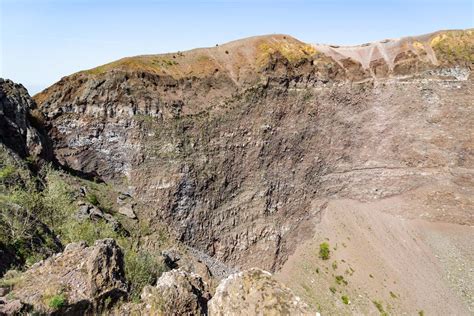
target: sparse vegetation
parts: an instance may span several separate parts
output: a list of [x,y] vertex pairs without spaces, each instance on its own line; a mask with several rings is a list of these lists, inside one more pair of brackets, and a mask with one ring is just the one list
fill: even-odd
[[11,178],[14,174],[16,170],[16,168],[12,165],[7,165],[0,169],[0,182],[4,182]]
[[13,288],[15,284],[17,284],[21,282],[22,278],[22,274],[20,271],[14,270],[8,270],[4,275],[2,279],[0,279],[0,287],[4,287]]
[[320,248],[319,253],[320,258],[324,260],[328,260],[330,257],[330,247],[329,243],[325,242],[324,242],[320,244]]
[[[144,285],[154,283],[165,269],[165,265],[149,253],[144,251],[137,251],[132,242],[136,236],[129,238],[124,238],[118,233],[106,222],[102,220],[93,221],[89,220],[71,220],[77,209],[73,196],[73,188],[66,182],[63,174],[49,167],[44,169],[40,188],[36,184],[37,180],[25,175],[21,183],[17,181],[11,185],[7,183],[10,177],[19,177],[23,171],[12,165],[4,165],[0,170],[0,180],[2,184],[0,192],[0,242],[18,256],[25,265],[29,266],[49,255],[60,250],[54,236],[58,235],[63,245],[71,242],[84,241],[91,246],[96,240],[106,238],[115,238],[124,251],[125,267],[128,280],[131,282],[131,296],[137,298]],[[102,209],[103,205],[108,205],[104,194],[97,185],[91,183],[85,199],[90,203]],[[21,280],[21,274],[11,273],[1,280],[3,286],[11,286]],[[44,303],[58,309],[65,301],[64,296],[58,295],[52,297],[50,301]]]
[[472,50],[474,44],[473,35],[474,31],[470,30],[466,31],[454,31],[444,32],[434,37],[431,41],[431,45],[436,54],[438,60],[448,64],[467,62],[474,62],[474,54]]
[[379,312],[380,314],[380,315],[384,316],[388,316],[388,315],[385,311],[381,302],[374,300],[372,301],[375,306]]
[[279,53],[290,62],[294,63],[309,57],[317,53],[316,49],[312,46],[307,44],[300,43],[285,39],[281,41],[264,42],[258,47],[260,54],[257,58],[257,63],[262,66],[266,64],[271,57],[275,54]]
[[332,286],[332,287],[329,288],[329,289],[334,295],[336,292],[336,288]]
[[334,261],[332,264],[333,271],[334,269],[335,271],[338,267],[337,261]]
[[341,297],[342,302],[347,305],[350,304],[350,301],[348,297],[344,295]]
[[335,275],[336,283],[340,285],[342,284],[347,285],[348,283],[344,278],[342,275],[337,275],[336,277]]
[[[60,249],[54,235],[45,223],[52,215],[57,214],[56,208],[52,208],[46,202],[45,196],[42,192],[38,190],[38,180],[30,175],[29,171],[24,166],[5,163],[9,160],[2,153],[2,157],[4,165],[2,169],[3,180],[0,184],[0,242],[6,249],[15,254],[15,259],[20,266],[26,262],[31,264]],[[60,207],[59,203],[55,203],[56,206]]]

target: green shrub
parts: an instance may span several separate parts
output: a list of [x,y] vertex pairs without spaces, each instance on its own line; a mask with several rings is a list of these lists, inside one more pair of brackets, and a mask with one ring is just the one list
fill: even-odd
[[0,242],[8,246],[21,242],[25,239],[30,238],[30,233],[32,229],[32,223],[26,217],[27,215],[25,209],[19,206],[10,204],[8,200],[4,200],[0,201]]
[[0,169],[0,182],[5,182],[9,180],[16,172],[16,168],[12,165],[7,165]]
[[136,251],[132,249],[125,249],[125,270],[127,279],[131,285],[131,292],[130,297],[134,300],[138,298],[144,286],[150,284],[154,284],[158,278],[166,269],[164,263],[160,262],[155,256],[145,251]]
[[336,292],[336,288],[335,287],[331,287],[329,288],[332,293],[335,294]]
[[107,238],[112,238],[117,239],[119,236],[106,221],[100,220],[95,222],[88,220],[79,221],[75,220],[71,220],[63,225],[60,230],[61,230],[61,239],[65,244],[73,242],[84,241],[89,245],[91,245],[97,240]]
[[98,207],[100,205],[97,195],[93,193],[88,193],[86,196],[86,200],[91,204]]
[[72,190],[69,185],[61,177],[59,172],[50,169],[47,174],[47,184],[42,193],[42,200],[43,206],[41,218],[51,228],[61,234],[61,227],[69,220],[76,210],[76,207],[73,202],[73,197]]
[[53,309],[56,310],[57,310],[67,305],[67,299],[63,293],[52,296],[48,301],[48,306]]
[[330,245],[326,242],[324,242],[320,244],[320,248],[319,253],[320,258],[324,260],[328,260],[330,257]]
[[351,302],[350,301],[348,297],[344,295],[341,297],[342,302],[347,305]]

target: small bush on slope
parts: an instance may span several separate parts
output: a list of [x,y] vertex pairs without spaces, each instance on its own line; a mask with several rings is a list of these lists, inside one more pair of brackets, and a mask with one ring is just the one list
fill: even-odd
[[165,264],[156,258],[156,257],[149,253],[144,251],[136,251],[130,250],[125,252],[125,269],[127,280],[131,283],[130,296],[132,300],[137,300],[144,286],[150,284],[155,284],[159,276],[166,271]]
[[51,308],[55,310],[57,310],[67,305],[67,300],[64,294],[59,294],[52,296],[48,301],[48,306]]
[[324,242],[320,244],[320,248],[319,253],[320,258],[324,260],[328,260],[330,257],[330,247],[328,243],[326,242]]

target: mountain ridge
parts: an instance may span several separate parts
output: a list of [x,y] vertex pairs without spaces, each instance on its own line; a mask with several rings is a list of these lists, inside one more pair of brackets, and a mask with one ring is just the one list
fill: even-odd
[[[354,45],[323,44],[321,43],[305,43],[287,34],[278,34],[258,35],[230,41],[220,45],[216,44],[216,47],[203,47],[187,50],[167,53],[139,55],[121,58],[117,60],[95,67],[86,70],[82,70],[70,75],[75,75],[85,73],[101,73],[102,69],[106,70],[111,66],[119,66],[123,63],[125,65],[127,61],[144,59],[149,58],[170,57],[175,59],[183,54],[208,53],[218,53],[235,47],[252,46],[264,44],[269,44],[273,41],[279,42],[285,42],[290,45],[295,45],[291,48],[305,48],[311,46],[315,48],[320,47],[345,48],[358,48],[370,46],[374,44],[398,43],[413,42],[423,42],[435,40],[438,36],[442,35],[461,33],[472,36],[474,29],[464,29],[442,30],[437,31],[416,36],[406,36],[398,38],[391,38],[362,44]],[[467,56],[468,60],[472,61],[473,56]],[[313,54],[318,53],[317,49]],[[172,66],[173,64],[167,65]],[[113,67],[109,69],[114,69]]]

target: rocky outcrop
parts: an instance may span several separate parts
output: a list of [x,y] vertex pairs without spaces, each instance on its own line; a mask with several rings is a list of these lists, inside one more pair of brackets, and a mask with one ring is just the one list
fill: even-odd
[[0,299],[3,303],[0,307],[0,313],[9,314],[11,309],[26,309],[49,314],[91,314],[111,305],[127,295],[128,286],[125,280],[123,256],[121,249],[113,239],[103,239],[95,242],[93,246],[88,247],[83,243],[68,244],[64,251],[34,265],[28,270],[17,277],[9,294]]
[[270,273],[259,269],[252,269],[246,271],[234,274],[230,276],[219,284],[213,297],[209,302],[208,307],[210,316],[239,315],[314,315],[307,305],[289,289],[273,279]]
[[78,201],[78,209],[76,213],[76,219],[80,221],[89,220],[96,222],[102,220],[108,224],[112,229],[112,230],[121,235],[125,236],[129,236],[129,232],[125,230],[119,221],[112,215],[89,203],[82,201]]
[[471,54],[474,36],[472,30],[443,32],[349,49],[333,47],[326,50],[283,35],[252,38],[212,48],[181,53],[129,58],[64,78],[35,97],[46,117],[58,162],[69,168],[97,176],[109,182],[133,188],[136,206],[122,210],[126,216],[151,219],[168,225],[175,238],[233,267],[246,268],[257,266],[272,271],[279,268],[299,243],[313,234],[314,222],[319,220],[328,199],[376,200],[426,187],[420,200],[427,201],[414,208],[407,216],[416,218],[425,213],[430,213],[430,219],[472,225],[473,161],[472,100],[473,90]]
[[211,296],[206,284],[201,277],[193,273],[188,273],[182,270],[173,270],[165,273],[158,279],[156,286],[146,286],[143,290],[141,297],[145,305],[145,312],[149,315],[207,315],[207,303]]
[[20,84],[13,83],[12,81],[0,78],[0,143],[2,143],[23,158],[29,156],[51,158],[47,142],[45,137],[41,132],[43,120],[41,112],[37,109],[36,104],[30,97],[26,89]]

